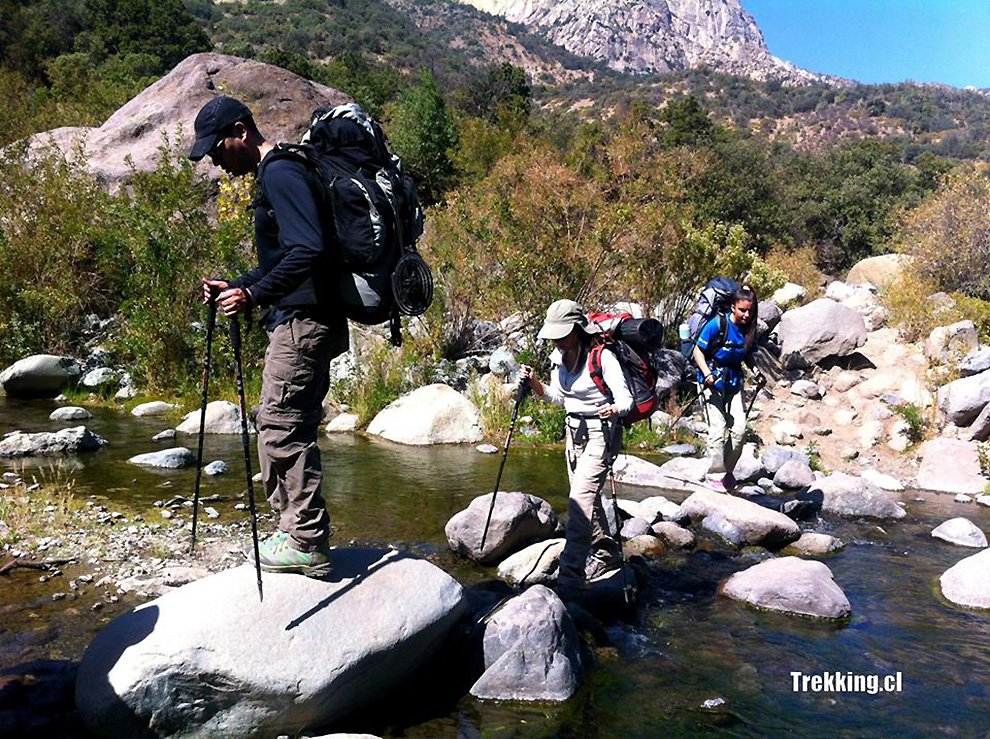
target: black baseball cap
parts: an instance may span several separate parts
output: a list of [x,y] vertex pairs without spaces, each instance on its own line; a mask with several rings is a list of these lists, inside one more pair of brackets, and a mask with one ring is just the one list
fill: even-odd
[[243,103],[233,98],[225,96],[218,96],[207,102],[200,110],[195,120],[194,127],[196,140],[188,156],[189,160],[198,161],[208,154],[219,142],[222,134],[226,133],[234,123],[242,121],[253,120],[251,112]]

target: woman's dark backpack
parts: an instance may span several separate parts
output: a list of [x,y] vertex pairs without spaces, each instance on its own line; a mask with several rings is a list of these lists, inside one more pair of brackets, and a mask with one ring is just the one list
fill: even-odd
[[725,277],[717,277],[709,280],[699,294],[695,307],[687,322],[687,335],[681,337],[681,353],[686,359],[691,360],[694,347],[703,328],[713,317],[720,316],[719,331],[716,342],[712,342],[706,350],[706,356],[713,356],[725,342],[728,330],[727,314],[731,307],[733,297],[740,286],[736,281]]
[[663,327],[656,319],[638,319],[627,313],[614,314],[591,314],[588,319],[604,328],[601,333],[594,335],[588,357],[588,369],[594,383],[611,404],[615,398],[604,381],[602,355],[605,350],[612,351],[619,361],[634,402],[633,408],[622,420],[626,426],[641,420],[647,419],[661,407],[656,387],[658,373],[649,360],[653,352],[662,348],[663,340]]
[[280,144],[264,159],[265,164],[285,156],[305,161],[315,175],[313,179],[324,220],[324,230],[332,258],[337,297],[347,318],[369,325],[390,321],[392,343],[400,345],[399,315],[419,316],[432,304],[432,272],[416,250],[416,243],[423,231],[424,217],[414,180],[403,172],[400,158],[391,152],[388,140],[378,123],[355,103],[316,109],[300,144]]

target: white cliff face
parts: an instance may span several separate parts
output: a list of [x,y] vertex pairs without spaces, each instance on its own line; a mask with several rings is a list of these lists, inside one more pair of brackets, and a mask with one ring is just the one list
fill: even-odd
[[771,78],[797,82],[819,78],[771,56],[756,21],[742,7],[739,0],[461,0],[481,10],[536,29],[550,40],[576,54],[602,60],[615,70],[627,72],[659,73],[705,65],[727,72],[763,79]]

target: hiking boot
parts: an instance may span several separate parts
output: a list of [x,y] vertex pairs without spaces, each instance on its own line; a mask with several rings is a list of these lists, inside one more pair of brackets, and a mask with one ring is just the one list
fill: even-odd
[[732,473],[726,473],[722,480],[723,485],[727,493],[728,492],[733,492],[738,485],[738,482]]
[[[273,547],[279,542],[288,538],[288,533],[281,531],[277,531],[265,539],[259,542],[259,552],[264,550],[265,547]],[[243,551],[244,555],[253,565],[255,558],[253,543],[252,541]]]
[[279,537],[274,535],[259,546],[259,557],[261,569],[267,572],[296,573],[311,577],[320,578],[329,576],[332,572],[332,565],[330,547],[325,544],[315,550],[308,552],[301,551],[291,546],[291,539],[286,533]]

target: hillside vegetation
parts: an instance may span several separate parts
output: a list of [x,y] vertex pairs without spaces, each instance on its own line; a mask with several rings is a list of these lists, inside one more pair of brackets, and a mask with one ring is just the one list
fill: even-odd
[[[66,2],[1,0],[7,19],[0,54],[0,86],[10,104],[0,109],[2,144],[60,125],[95,125],[188,53],[212,48],[268,61],[347,92],[380,116],[430,206],[422,249],[434,265],[440,290],[422,335],[408,346],[374,404],[401,390],[406,368],[458,357],[476,348],[475,324],[515,313],[534,319],[554,297],[574,296],[595,308],[620,299],[638,300],[674,320],[686,309],[686,298],[711,274],[749,275],[764,292],[790,278],[814,282],[817,268],[836,276],[862,257],[897,249],[919,254],[925,290],[946,289],[977,299],[987,298],[985,278],[964,279],[945,264],[944,252],[964,241],[974,273],[987,255],[985,208],[988,100],[976,93],[910,85],[788,88],[699,71],[668,77],[631,77],[610,73],[467,8],[434,13],[432,1],[384,3],[374,0],[257,2],[70,0]],[[8,278],[0,289],[0,363],[34,351],[82,352],[86,313],[119,318],[111,349],[144,385],[180,391],[195,384],[201,335],[187,329],[202,313],[193,276],[215,268],[235,272],[252,259],[248,194],[225,182],[219,202],[172,145],[166,145],[157,172],[137,175],[133,189],[112,196],[56,153],[39,165],[25,162],[20,145],[6,148],[0,168],[0,264]],[[514,34],[508,46],[527,52],[520,64],[542,64],[541,76],[493,58],[486,50],[506,28]]]

